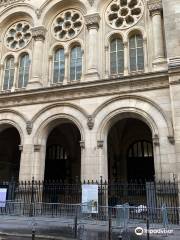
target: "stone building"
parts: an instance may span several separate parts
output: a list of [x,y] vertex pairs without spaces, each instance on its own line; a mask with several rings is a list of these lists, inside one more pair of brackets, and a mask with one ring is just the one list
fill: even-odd
[[99,180],[101,175],[106,180],[118,179],[128,181],[132,179],[171,179],[179,176],[180,164],[180,40],[180,0],[49,0],[0,0],[0,7],[0,103],[0,178],[7,179],[12,177],[27,180],[34,178],[38,180],[49,179],[60,179],[69,180],[78,177],[84,180],[90,179]]

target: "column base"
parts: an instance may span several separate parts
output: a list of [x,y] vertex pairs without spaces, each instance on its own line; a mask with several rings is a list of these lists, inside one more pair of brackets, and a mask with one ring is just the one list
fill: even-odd
[[167,59],[166,59],[162,57],[155,59],[152,64],[153,64],[153,70],[156,71],[168,70],[168,68]]
[[42,88],[43,86],[41,82],[40,83],[40,79],[36,78],[32,79],[28,82],[28,84],[26,88],[28,90]]
[[100,76],[98,72],[96,71],[92,71],[94,72],[89,72],[85,74],[85,78],[84,76],[85,81],[93,81],[101,79],[100,78]]

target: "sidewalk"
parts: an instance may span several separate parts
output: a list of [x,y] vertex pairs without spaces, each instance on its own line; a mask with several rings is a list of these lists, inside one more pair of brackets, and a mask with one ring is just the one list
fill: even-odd
[[[38,240],[42,239],[63,240],[74,240],[74,219],[68,218],[47,218],[41,217],[35,218],[25,217],[1,216],[0,221],[0,240],[16,240],[32,240],[32,228],[34,228],[36,233],[36,239]],[[86,221],[82,221],[78,233],[82,237],[78,239],[87,240],[108,240],[108,224],[103,221],[98,224]],[[127,234],[131,235],[131,240],[143,240],[147,239],[146,234],[142,236],[136,236],[134,233],[134,229],[140,226],[145,229],[147,227],[143,224],[136,223],[138,224],[130,224],[128,229],[129,233]],[[180,226],[171,226],[174,231],[173,235],[168,235],[165,239],[170,240],[180,240]],[[112,240],[118,240],[118,236],[120,235],[120,229],[116,228],[113,228],[113,235]],[[164,239],[165,235],[159,235],[151,234],[150,237],[151,240],[164,240]]]

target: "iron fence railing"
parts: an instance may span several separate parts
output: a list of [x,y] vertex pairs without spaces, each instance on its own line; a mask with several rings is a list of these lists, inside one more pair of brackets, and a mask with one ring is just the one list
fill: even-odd
[[0,181],[0,189],[4,188],[7,189],[7,194],[6,201],[21,202],[25,204],[42,202],[45,203],[77,204],[81,203],[82,197],[82,184],[98,184],[99,206],[108,206],[112,207],[126,203],[133,207],[141,206],[145,206],[148,208],[159,208],[164,204],[168,207],[176,208],[179,207],[179,186],[178,182],[174,181],[173,182],[169,181],[165,182],[160,181],[158,182],[141,182],[139,181],[127,183],[125,182],[108,182],[101,179],[98,183],[98,181],[94,182],[94,181],[81,182],[77,181],[73,183],[67,183],[59,181],[47,181],[43,182],[39,181],[28,181],[18,182],[13,180],[9,181]]

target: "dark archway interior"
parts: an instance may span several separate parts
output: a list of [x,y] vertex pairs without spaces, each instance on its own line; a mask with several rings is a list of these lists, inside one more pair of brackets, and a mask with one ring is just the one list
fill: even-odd
[[108,137],[108,168],[109,180],[112,181],[118,180],[119,181],[128,181],[128,182],[137,180],[145,181],[153,180],[155,172],[154,171],[153,144],[152,146],[152,134],[150,129],[147,124],[140,120],[133,118],[124,118],[113,125],[109,132]]
[[19,175],[20,161],[21,153],[19,149],[20,142],[21,142],[19,133],[17,129],[13,127],[6,126],[2,126],[2,128],[0,128],[0,179],[6,180],[13,179],[18,179]]
[[72,123],[68,122],[69,123],[63,123],[54,128],[51,132],[47,140],[46,154],[45,177],[46,180],[61,180],[67,182],[73,182],[76,178],[80,179],[81,163],[81,153],[80,142],[81,138],[79,129]]

